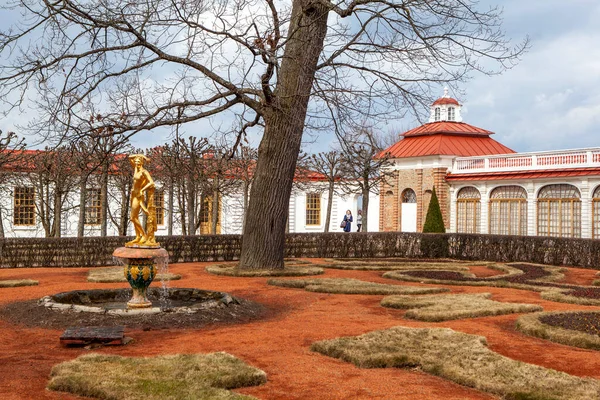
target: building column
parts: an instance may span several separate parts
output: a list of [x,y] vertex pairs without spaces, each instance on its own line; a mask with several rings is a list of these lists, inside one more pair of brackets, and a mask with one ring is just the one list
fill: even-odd
[[590,192],[589,183],[586,178],[581,184],[580,188],[581,198],[581,238],[592,238],[592,220],[591,216],[592,212],[592,196]]
[[455,195],[455,190],[452,186],[449,190],[450,204],[450,225],[447,230],[448,233],[455,233],[456,231],[456,226],[457,218],[456,220],[457,212],[457,203]]
[[488,219],[489,207],[489,198],[488,194],[487,185],[480,189],[481,200],[480,201],[481,206],[480,213],[480,218],[479,225],[480,223],[479,231],[481,234],[485,234],[489,233],[488,225],[489,217]]
[[533,183],[527,184],[527,216],[528,220],[527,225],[527,236],[533,236],[537,235],[537,199],[535,196],[535,188]]

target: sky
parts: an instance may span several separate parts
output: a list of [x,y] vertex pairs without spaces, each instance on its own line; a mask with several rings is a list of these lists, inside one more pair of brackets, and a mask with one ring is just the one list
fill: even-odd
[[[528,35],[531,42],[531,48],[516,66],[500,75],[488,76],[475,73],[471,80],[460,86],[464,94],[454,96],[463,104],[462,114],[464,122],[495,132],[494,139],[519,152],[568,149],[587,147],[600,147],[600,45],[600,0],[481,0],[481,7],[500,5],[504,10],[504,31],[516,44]],[[138,147],[148,147],[160,144],[168,140],[168,131],[149,134],[145,133],[135,137],[132,143]],[[335,142],[334,134],[323,134],[318,137],[306,137],[306,149],[310,151],[324,151]],[[420,125],[414,117],[408,116],[402,120],[392,121],[380,130],[400,132]],[[16,130],[15,125],[27,119],[27,115],[13,114],[0,122],[0,129],[5,131]],[[213,121],[212,126],[207,121],[186,129],[187,134],[195,134],[199,136],[212,131],[221,121]],[[10,22],[6,14],[0,13],[0,26],[6,27]],[[231,119],[222,121],[223,126],[229,124]],[[443,87],[439,87],[439,96],[443,95]],[[252,144],[258,145],[256,135]]]
[[515,67],[499,76],[476,76],[464,86],[465,96],[458,98],[463,105],[463,121],[495,132],[494,139],[519,152],[566,149],[589,147],[600,147],[600,45],[600,26],[597,22],[600,18],[600,0],[571,0],[567,2],[555,0],[488,0],[488,4],[500,4],[504,9],[504,28],[508,36],[516,40],[529,35],[531,42],[530,50]]

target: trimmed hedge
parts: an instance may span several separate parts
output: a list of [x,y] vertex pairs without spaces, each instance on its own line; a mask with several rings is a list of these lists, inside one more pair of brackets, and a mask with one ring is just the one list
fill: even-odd
[[[392,232],[370,233],[341,233],[295,233],[286,235],[286,257],[351,258],[403,257],[412,258],[450,258],[464,260],[481,260],[501,262],[529,262],[542,264],[575,266],[600,270],[600,241],[589,239],[556,238],[546,237],[461,234],[431,234]],[[84,267],[115,264],[112,255],[113,250],[132,238],[122,237],[91,237],[87,238],[25,238],[0,240],[0,266],[12,268],[21,267]],[[165,236],[156,238],[170,254],[170,262],[233,261],[239,258],[242,236],[238,235],[202,235],[198,236]]]

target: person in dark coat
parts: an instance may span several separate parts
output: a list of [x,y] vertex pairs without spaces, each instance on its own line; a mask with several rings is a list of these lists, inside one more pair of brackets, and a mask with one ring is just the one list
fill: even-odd
[[347,210],[345,215],[344,216],[343,221],[345,221],[345,225],[343,229],[345,233],[346,232],[350,232],[351,230],[351,224],[353,221],[351,210]]

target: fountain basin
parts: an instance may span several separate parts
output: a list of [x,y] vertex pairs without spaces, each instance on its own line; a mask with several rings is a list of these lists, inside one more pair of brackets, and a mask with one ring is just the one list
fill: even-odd
[[225,307],[231,304],[238,304],[237,300],[227,293],[190,288],[171,288],[167,289],[149,288],[146,292],[149,299],[157,306],[142,308],[131,308],[125,303],[132,294],[132,289],[110,289],[78,290],[60,293],[42,298],[39,303],[49,309],[76,312],[81,312],[118,315],[131,315],[169,313],[194,313],[212,308]]
[[130,284],[133,290],[131,299],[127,303],[128,308],[152,308],[152,303],[147,296],[147,289],[156,275],[157,271],[156,264],[165,265],[168,259],[168,252],[162,248],[119,247],[113,253],[113,257],[125,266],[124,271],[124,276]]

